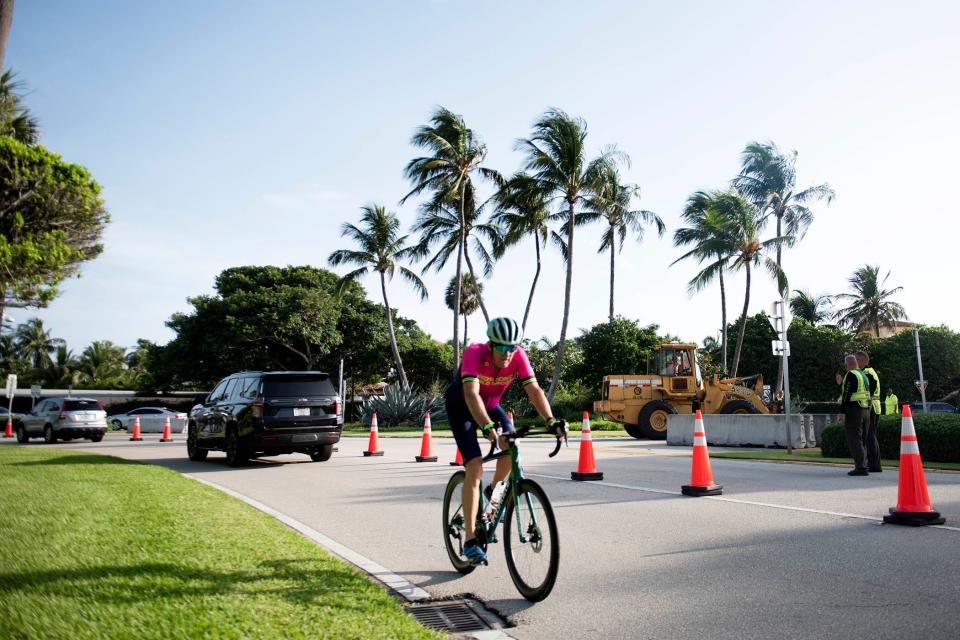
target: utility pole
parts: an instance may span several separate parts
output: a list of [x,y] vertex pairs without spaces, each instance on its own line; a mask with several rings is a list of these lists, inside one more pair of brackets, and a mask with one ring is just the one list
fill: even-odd
[[787,339],[787,333],[789,322],[787,316],[787,303],[782,295],[781,299],[772,303],[772,313],[771,322],[779,340],[779,345],[774,341],[774,356],[779,351],[781,363],[781,371],[783,382],[783,396],[787,441],[787,453],[792,455],[792,431],[790,423],[791,410],[790,405],[789,374],[788,360],[789,346]]
[[917,327],[913,327],[913,331],[917,356],[918,369],[919,379],[916,385],[921,394],[921,399],[924,413],[928,412],[928,407],[925,392],[926,386],[926,382],[923,375],[922,362],[919,339],[919,332]]

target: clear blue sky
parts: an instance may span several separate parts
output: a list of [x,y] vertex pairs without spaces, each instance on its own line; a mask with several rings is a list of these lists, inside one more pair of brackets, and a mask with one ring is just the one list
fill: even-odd
[[[555,106],[587,120],[592,150],[614,142],[634,159],[626,177],[643,187],[641,206],[661,214],[672,233],[687,195],[698,189],[723,188],[738,170],[739,152],[751,140],[768,140],[799,152],[799,185],[828,181],[838,194],[833,205],[816,207],[816,221],[801,246],[784,254],[791,285],[817,294],[843,291],[851,271],[867,262],[892,270],[890,284],[905,287],[900,299],[912,320],[956,327],[957,204],[952,196],[960,137],[960,5],[953,2],[664,3],[626,2],[325,2],[137,2],[21,0],[16,7],[6,61],[31,88],[28,103],[41,121],[44,145],[89,168],[103,186],[113,221],[105,234],[106,251],[45,310],[12,311],[17,322],[37,314],[77,352],[95,338],[130,346],[141,337],[164,343],[173,335],[163,324],[173,312],[188,310],[187,297],[211,292],[213,279],[223,268],[247,264],[325,264],[330,251],[340,247],[339,227],[369,201],[386,203],[408,226],[416,216],[416,203],[396,204],[409,188],[401,169],[415,153],[408,138],[436,104],[460,112],[489,145],[488,165],[510,173],[522,164],[512,145],[546,107]],[[678,254],[669,241],[650,234],[642,244],[629,243],[619,258],[617,312],[697,342],[720,327],[717,287],[689,299],[685,289],[695,265],[667,266]],[[571,335],[606,318],[608,257],[596,255],[600,228],[578,231]],[[486,285],[492,313],[520,316],[532,274],[532,243],[508,254]],[[432,297],[422,306],[400,279],[391,286],[392,303],[440,340],[451,337],[451,318],[441,292],[453,272],[425,278]],[[562,311],[563,267],[553,251],[547,256],[528,334],[558,338]],[[767,306],[776,293],[761,277],[752,292],[751,314]],[[743,282],[732,276],[728,299],[731,318],[743,304]],[[365,283],[373,299],[380,300],[374,280]],[[483,320],[473,317],[474,337]]]

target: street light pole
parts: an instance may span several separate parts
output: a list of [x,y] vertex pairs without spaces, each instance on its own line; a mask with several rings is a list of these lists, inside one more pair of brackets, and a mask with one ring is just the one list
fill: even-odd
[[789,374],[787,346],[787,333],[786,304],[784,298],[781,296],[780,305],[780,321],[782,330],[781,335],[781,347],[783,354],[781,359],[782,363],[783,374],[784,414],[786,419],[788,440],[787,444],[788,454],[792,454],[792,444],[790,420],[791,411]]
[[920,348],[918,327],[913,328],[917,358],[919,378],[919,388],[924,412],[925,414],[928,410],[927,402],[925,392],[926,384],[923,373],[922,364],[922,360]]

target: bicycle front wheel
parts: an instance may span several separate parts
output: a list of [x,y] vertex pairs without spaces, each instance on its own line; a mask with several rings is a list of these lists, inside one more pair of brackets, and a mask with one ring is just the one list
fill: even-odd
[[557,526],[551,505],[543,489],[532,480],[524,479],[518,483],[518,496],[508,504],[504,522],[504,543],[508,569],[515,586],[525,599],[535,603],[545,599],[554,587],[559,567],[559,542]]
[[463,555],[463,545],[466,541],[466,536],[464,522],[464,510],[461,503],[462,488],[465,478],[465,471],[461,470],[453,474],[448,482],[444,493],[442,510],[444,543],[450,560],[454,567],[459,573],[466,574],[471,572],[476,568]]

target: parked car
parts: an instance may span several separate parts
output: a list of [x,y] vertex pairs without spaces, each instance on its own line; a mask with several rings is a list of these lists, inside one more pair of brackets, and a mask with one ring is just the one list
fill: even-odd
[[[950,404],[945,402],[927,402],[927,413],[956,413],[958,412],[957,408]],[[911,413],[924,413],[923,403],[910,403]]]
[[67,441],[74,439],[88,439],[99,443],[107,429],[106,413],[102,405],[96,400],[88,398],[68,398],[50,398],[42,400],[29,412],[24,415],[17,430],[17,441],[25,444],[30,438],[43,436],[45,443],[51,444],[60,439]]
[[135,421],[139,416],[142,433],[161,433],[165,425],[166,419],[170,418],[171,433],[182,433],[187,426],[187,413],[177,412],[165,407],[141,407],[124,413],[107,416],[108,423],[118,430],[125,429],[132,432]]
[[187,447],[188,457],[195,461],[204,460],[210,450],[226,451],[228,465],[240,466],[253,456],[288,454],[296,452],[309,454],[314,461],[326,461],[331,457],[334,444],[340,440],[343,424],[340,398],[327,373],[307,371],[265,372],[249,371],[234,374],[221,380],[203,402],[191,410],[188,427]]
[[22,419],[23,415],[15,412],[11,414],[7,407],[0,407],[0,423],[6,424],[8,417],[11,417],[15,420]]

